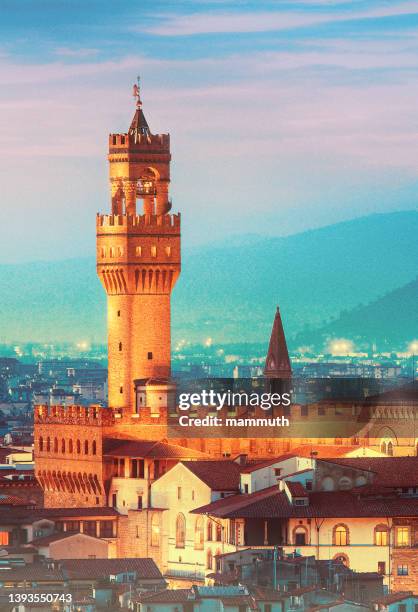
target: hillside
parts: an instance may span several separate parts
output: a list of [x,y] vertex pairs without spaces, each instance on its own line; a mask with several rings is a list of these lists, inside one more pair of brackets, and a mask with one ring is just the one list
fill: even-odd
[[[276,304],[280,304],[287,336],[326,325],[331,317],[337,318],[342,310],[349,311],[361,304],[367,304],[412,281],[416,276],[416,262],[418,258],[418,213],[412,211],[370,216],[287,237],[245,241],[235,240],[234,245],[215,245],[183,250],[182,275],[173,294],[173,338],[185,337],[198,342],[210,335],[217,342],[259,342],[268,337]],[[47,263],[40,262],[18,265],[0,265],[0,307],[2,314],[0,325],[0,340],[105,339],[105,297],[95,273],[94,258],[86,258]]]
[[400,288],[393,291],[365,306],[359,306],[349,312],[343,312],[338,319],[319,329],[311,332],[302,332],[293,339],[292,343],[295,347],[305,345],[313,346],[317,350],[322,350],[327,343],[328,339],[343,337],[353,340],[357,348],[367,348],[371,343],[375,343],[382,349],[390,350],[395,346],[406,348],[411,341],[418,336],[418,277],[415,280]]

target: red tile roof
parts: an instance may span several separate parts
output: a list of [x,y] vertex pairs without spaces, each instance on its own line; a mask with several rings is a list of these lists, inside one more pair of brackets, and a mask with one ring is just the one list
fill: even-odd
[[199,451],[183,447],[182,446],[160,441],[136,440],[110,439],[106,439],[104,443],[104,456],[111,456],[146,458],[164,459],[200,459],[208,457]]
[[227,460],[207,460],[203,461],[199,460],[189,462],[185,461],[181,463],[214,491],[235,491],[239,490],[240,480],[240,466],[233,461]]
[[3,506],[26,506],[30,505],[29,502],[18,497],[17,496],[0,493],[0,505]]
[[371,471],[376,474],[373,480],[373,486],[396,487],[411,487],[418,486],[418,457],[407,456],[409,457],[373,457],[343,458],[335,459],[331,462],[355,469]]
[[317,492],[309,494],[309,506],[295,506],[290,503],[285,492],[280,492],[278,487],[274,486],[255,493],[246,495],[235,495],[193,510],[192,513],[206,514],[226,518],[285,518],[289,517],[306,518],[327,517],[331,518],[380,517],[399,517],[418,516],[418,498],[401,498],[397,497],[377,498],[368,498],[349,491]]
[[190,589],[168,589],[153,593],[144,593],[136,600],[141,603],[157,603],[161,604],[180,603],[185,603],[189,600],[195,599],[195,593]]
[[260,469],[279,463],[288,459],[298,456],[294,454],[286,454],[288,455],[279,456],[275,458],[271,458],[264,461],[249,464],[241,468],[241,473],[245,474],[246,473],[251,473]]
[[158,579],[163,580],[162,574],[152,558],[114,558],[112,559],[67,559],[60,561],[64,574],[71,580],[94,580],[125,572],[136,572],[138,579]]
[[84,537],[98,539],[93,536],[75,531],[70,532],[63,532],[50,534],[50,535],[35,539],[30,542],[30,546],[40,547],[42,546],[46,546],[54,542],[63,540],[74,536],[81,535]]
[[406,591],[404,592],[394,592],[379,598],[372,601],[372,603],[384,606],[401,601],[410,597],[414,597],[413,591]]
[[292,497],[307,497],[308,493],[300,482],[296,482],[288,481],[286,479],[286,484]]

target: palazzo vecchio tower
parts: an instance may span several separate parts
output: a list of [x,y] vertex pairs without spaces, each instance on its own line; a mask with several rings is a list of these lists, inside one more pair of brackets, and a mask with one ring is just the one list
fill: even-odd
[[111,214],[97,214],[97,273],[107,294],[109,401],[111,407],[132,413],[135,408],[136,396],[134,381],[154,380],[158,386],[158,394],[162,401],[167,399],[171,369],[170,310],[171,293],[180,272],[180,214],[170,214],[171,204],[169,194],[171,153],[169,134],[152,134],[143,113],[139,87],[135,84],[136,111],[127,134],[110,134],[108,154],[111,197]]

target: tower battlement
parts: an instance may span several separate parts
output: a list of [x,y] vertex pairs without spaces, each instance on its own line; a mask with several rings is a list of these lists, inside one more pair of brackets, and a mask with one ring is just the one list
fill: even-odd
[[154,148],[157,152],[170,154],[170,138],[169,134],[149,134],[139,142],[135,142],[135,138],[130,133],[113,133],[109,135],[109,155],[118,154],[129,151],[132,152],[146,150],[149,152]]
[[180,213],[176,214],[166,214],[162,215],[150,214],[136,215],[102,214],[98,213],[96,219],[96,226],[99,233],[103,231],[107,233],[120,232],[121,227],[128,230],[139,231],[143,233],[161,233],[162,229],[166,233],[178,234],[180,230]]
[[54,406],[42,405],[36,405],[34,411],[34,421],[35,425],[46,425],[50,424],[57,425],[85,425],[101,427],[104,425],[110,425],[114,423],[114,416],[112,410],[96,405],[85,406],[75,405],[66,406],[58,405]]

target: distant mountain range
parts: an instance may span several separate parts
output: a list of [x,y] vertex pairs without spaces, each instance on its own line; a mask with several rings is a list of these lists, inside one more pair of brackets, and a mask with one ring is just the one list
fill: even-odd
[[366,349],[376,343],[383,350],[391,351],[394,347],[406,348],[410,342],[418,337],[418,277],[415,280],[400,288],[395,290],[365,306],[360,305],[350,311],[343,311],[338,319],[318,329],[301,332],[291,339],[291,343],[294,348],[298,346],[310,346],[317,350],[322,350],[331,339],[343,337],[352,340],[358,349]]
[[[418,254],[418,212],[409,211],[396,213],[374,215],[286,237],[265,238],[252,235],[235,238],[233,243],[191,248],[183,251],[182,273],[173,294],[173,334],[175,339],[186,338],[198,343],[209,336],[216,342],[267,342],[276,305],[280,306],[287,336],[298,341],[311,340],[317,343],[330,334],[366,337],[397,342],[414,335],[413,301],[416,296],[416,282]],[[0,340],[77,340],[85,338],[100,341],[105,339],[106,315],[104,294],[95,272],[95,262],[92,257],[53,262],[40,262],[16,265],[0,265]],[[401,323],[397,321],[406,308],[410,313]],[[397,313],[396,319],[388,312]]]

